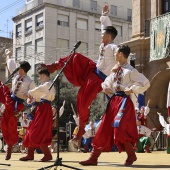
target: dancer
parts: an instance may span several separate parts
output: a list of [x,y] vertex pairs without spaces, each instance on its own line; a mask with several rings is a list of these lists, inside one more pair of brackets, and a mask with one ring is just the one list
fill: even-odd
[[[2,124],[1,122],[2,127],[2,131],[4,139],[8,146],[7,149],[6,156],[5,160],[9,160],[11,157],[11,152],[13,145],[17,143],[19,139],[18,137],[17,126],[18,119],[17,118],[18,112],[20,112],[24,110],[24,103],[23,105],[24,100],[26,100],[28,94],[28,90],[33,88],[35,87],[34,83],[31,79],[31,78],[27,76],[27,72],[29,71],[31,67],[29,63],[26,61],[21,61],[19,64],[18,76],[17,74],[12,81],[12,88],[11,93],[9,88],[8,87],[4,85],[2,86],[2,82],[0,82],[0,87],[1,85],[0,92],[0,103],[3,103],[5,106],[5,110],[2,116]],[[8,61],[9,66],[11,61],[13,62],[12,60]],[[12,71],[11,68],[7,68]]]
[[34,148],[41,148],[42,152],[44,153],[44,157],[39,161],[44,162],[51,160],[52,160],[52,156],[50,151],[48,147],[51,143],[52,139],[52,120],[53,116],[51,104],[55,97],[55,91],[53,86],[50,91],[49,89],[52,84],[50,80],[50,74],[47,69],[43,68],[38,69],[39,78],[41,83],[42,84],[37,87],[33,89],[28,91],[28,98],[30,99],[29,103],[33,103],[34,102],[37,106],[35,110],[35,112],[34,117],[29,126],[27,129],[26,134],[24,138],[23,145],[28,148],[28,155],[19,159],[22,161],[34,160]]
[[157,113],[159,116],[159,121],[162,126],[166,129],[167,135],[167,154],[170,154],[170,116],[167,117],[167,123],[164,119],[164,118],[161,113],[157,112]]
[[[96,63],[95,63],[91,60],[78,53],[75,53],[71,58],[66,67],[64,71],[64,73],[67,78],[73,85],[81,87],[80,88],[77,97],[77,112],[79,116],[79,124],[78,133],[74,136],[73,140],[77,140],[80,139],[85,132],[84,128],[88,120],[90,114],[89,111],[89,107],[96,96],[102,89],[101,84],[104,80],[111,72],[111,68],[117,63],[114,58],[114,54],[116,47],[117,47],[113,41],[117,35],[117,31],[112,25],[111,27],[111,22],[108,16],[107,15],[109,11],[109,7],[106,3],[103,8],[103,10],[101,18],[100,17],[102,32],[101,37],[101,41],[99,58],[96,65]],[[66,58],[62,58],[58,61],[50,65],[42,64],[42,66],[47,68],[51,73],[62,68],[65,64],[65,63],[68,59],[68,57],[64,57]]]
[[141,120],[138,116],[137,120],[137,124],[138,136],[138,140],[136,144],[135,151],[136,152],[142,153],[141,152],[151,153],[150,150],[151,142],[150,144],[150,139],[149,139],[151,134],[151,130],[145,126],[143,125],[142,124],[142,118]]
[[127,63],[127,59],[130,53],[130,48],[126,45],[118,45],[115,55],[115,59],[119,62],[117,66],[117,72],[114,66],[114,72],[108,76],[102,84],[103,91],[107,94],[113,94],[108,104],[106,112],[103,117],[99,128],[92,142],[93,149],[89,159],[85,161],[80,162],[81,165],[97,165],[98,161],[97,161],[102,151],[110,152],[115,143],[118,148],[118,151],[121,152],[125,150],[127,154],[127,158],[124,165],[128,166],[133,164],[133,162],[137,160],[137,158],[133,149],[133,145],[137,142],[138,138],[136,123],[135,109],[133,103],[130,98],[129,95],[134,92],[135,93],[141,93],[145,91],[149,88],[150,84],[147,78],[142,74],[137,71],[137,70]]

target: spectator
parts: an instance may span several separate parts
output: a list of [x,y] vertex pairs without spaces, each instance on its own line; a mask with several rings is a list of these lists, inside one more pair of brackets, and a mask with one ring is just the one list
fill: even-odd
[[[55,105],[52,106],[53,118],[53,124],[52,135],[51,150],[52,154],[54,151],[54,145],[57,139],[57,132],[58,134],[57,129],[58,124],[57,115],[57,106]],[[63,104],[59,111],[59,119],[61,117],[64,111],[65,101],[64,99]]]

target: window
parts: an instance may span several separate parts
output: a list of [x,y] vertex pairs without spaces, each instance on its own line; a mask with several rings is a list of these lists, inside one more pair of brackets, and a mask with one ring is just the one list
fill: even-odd
[[117,29],[118,33],[118,36],[122,36],[122,26],[115,25],[113,26]]
[[36,16],[36,27],[40,27],[43,26],[43,13],[42,13]]
[[162,14],[164,14],[170,12],[170,0],[162,0]]
[[129,39],[131,39],[132,35],[132,28],[129,28]]
[[100,31],[101,31],[101,23],[99,22],[95,22],[95,30]]
[[16,37],[22,36],[21,35],[21,24],[17,24],[19,25],[16,25]]
[[25,44],[25,53],[24,54],[25,58],[29,58],[29,56],[32,57],[33,52],[32,54],[33,51],[32,46],[32,42],[28,42],[30,43]]
[[110,10],[112,15],[115,16],[117,16],[117,6],[111,5],[111,10]]
[[80,8],[80,0],[73,0],[73,6],[76,7]]
[[88,49],[88,47],[87,43],[82,42],[80,46],[79,45],[79,49],[78,47],[76,51],[82,53],[87,53]]
[[91,9],[93,10],[97,10],[97,1],[95,1],[91,0]]
[[77,28],[79,29],[88,30],[88,26],[87,23],[88,23],[86,19],[79,19],[81,18],[77,19]]
[[69,27],[69,16],[65,15],[58,14],[58,25],[65,27]]
[[21,51],[21,47],[17,48],[16,49],[16,60],[20,60],[18,59],[22,57]]
[[25,21],[25,31],[28,32],[32,32],[32,19],[29,19]]
[[57,43],[57,47],[60,48],[68,49],[69,47],[69,41],[67,40],[62,39],[58,39]]
[[127,19],[128,21],[132,21],[132,9],[127,9]]
[[35,50],[38,56],[38,53],[41,54],[44,52],[43,39],[44,38],[40,38],[36,40],[35,41]]

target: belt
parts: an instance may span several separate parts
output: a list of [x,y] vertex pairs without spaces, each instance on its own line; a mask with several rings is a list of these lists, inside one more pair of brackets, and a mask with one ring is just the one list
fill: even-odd
[[14,102],[15,100],[14,112],[17,112],[18,104],[19,103],[24,103],[24,100],[20,98],[19,98],[16,96],[11,92],[11,97]]
[[47,103],[51,104],[51,101],[45,99],[41,99],[40,102],[34,102],[29,105],[33,106],[33,108],[30,114],[29,112],[27,115],[28,119],[33,120],[34,118],[35,111],[37,107],[38,106],[43,103]]

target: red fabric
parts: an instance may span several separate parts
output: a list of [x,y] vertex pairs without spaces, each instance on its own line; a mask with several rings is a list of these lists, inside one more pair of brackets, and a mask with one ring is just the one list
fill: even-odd
[[[18,142],[17,122],[18,122],[17,118],[13,115],[15,114],[14,111],[15,102],[12,99],[10,95],[10,89],[6,86],[2,86],[0,89],[0,103],[3,103],[5,106],[5,111],[2,116],[1,125],[4,141],[9,145],[11,146]],[[24,105],[19,103],[18,104],[18,111],[23,111],[24,109]],[[0,87],[2,83],[0,81]]]
[[[77,99],[77,110],[79,117],[79,121],[86,123],[88,122],[89,114],[89,110],[88,108],[96,97],[97,94],[101,91],[102,91],[101,84],[103,82],[94,72],[95,67],[96,69],[96,65],[93,61],[86,57],[78,53],[76,53],[72,56],[64,70],[64,73],[69,82],[73,84],[75,86],[79,86],[80,88],[78,92]],[[69,55],[68,57],[62,58],[58,61],[60,62],[50,65],[46,65],[45,67],[49,70],[53,71],[62,68],[67,60],[68,60]]]
[[52,119],[53,115],[51,105],[47,103],[43,103],[38,106],[37,107],[35,112],[35,116],[33,120],[30,124],[28,128],[27,127],[26,135],[25,135],[23,143],[25,147],[31,147],[38,148],[41,146],[47,146],[51,144],[52,138]]
[[168,108],[168,116],[170,116],[170,105]]
[[146,117],[144,116],[145,115],[140,113],[138,116],[138,119],[142,120],[141,121],[141,125],[147,126],[146,125]]
[[105,115],[103,116],[101,124],[92,142],[92,146],[95,148],[105,151],[110,152],[115,143],[118,148],[119,152],[120,152],[125,149],[124,148],[124,143],[129,142],[133,144],[135,144],[138,140],[138,135],[136,121],[135,111],[134,106],[130,98],[128,97],[126,102],[124,114],[122,120],[121,118],[120,126],[117,128],[112,127],[112,122],[113,124],[114,119],[117,114],[122,102],[123,98],[120,96],[113,96],[110,101],[110,103],[107,110],[106,111]]

